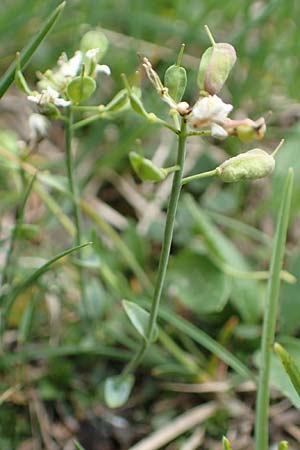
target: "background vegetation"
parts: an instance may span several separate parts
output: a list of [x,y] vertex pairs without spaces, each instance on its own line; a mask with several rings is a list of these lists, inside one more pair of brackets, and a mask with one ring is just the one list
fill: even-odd
[[[167,425],[197,405],[209,407],[195,424],[189,415],[185,430],[157,448],[192,449],[192,437],[200,446],[204,429],[203,449],[219,449],[222,435],[227,434],[236,450],[251,448],[255,394],[253,385],[210,351],[217,341],[250,367],[255,368],[260,335],[265,283],[246,280],[237,275],[240,270],[267,270],[280,191],[288,167],[295,167],[294,195],[285,266],[299,279],[300,274],[299,231],[300,192],[299,133],[299,47],[300,3],[295,0],[246,1],[207,1],[70,0],[55,29],[38,50],[25,74],[33,87],[37,73],[54,65],[62,50],[72,55],[85,31],[96,26],[102,28],[111,44],[103,62],[111,66],[112,76],[103,81],[93,100],[93,104],[106,103],[122,86],[120,74],[133,75],[139,66],[138,52],[148,57],[161,75],[174,61],[181,42],[187,43],[183,62],[188,71],[189,87],[185,97],[192,105],[197,99],[196,77],[200,56],[209,44],[202,27],[208,23],[218,41],[230,42],[237,49],[238,61],[222,94],[223,99],[233,104],[235,117],[248,116],[254,119],[271,111],[266,137],[259,147],[272,150],[281,138],[287,139],[272,177],[261,181],[226,186],[214,181],[201,181],[185,187],[181,200],[162,314],[159,340],[151,348],[139,372],[133,396],[125,407],[113,411],[104,406],[103,384],[106,377],[118,373],[137,346],[137,337],[121,307],[122,297],[146,303],[155,278],[168,184],[152,185],[136,181],[128,162],[128,152],[135,149],[139,138],[146,155],[161,163],[172,160],[175,142],[169,132],[147,124],[130,111],[113,121],[98,121],[76,133],[76,176],[81,188],[85,240],[95,242],[85,253],[90,319],[88,328],[81,319],[76,259],[67,258],[19,295],[4,336],[7,351],[1,355],[0,396],[0,447],[4,449],[72,449],[74,437],[88,450],[125,449],[157,429],[165,437]],[[49,173],[48,184],[36,184],[25,209],[25,226],[19,233],[14,251],[11,277],[16,282],[36,269],[39,265],[72,245],[73,224],[70,218],[70,203],[57,187],[65,182],[63,127],[59,122],[53,122],[47,137],[31,148],[28,121],[31,108],[25,97],[13,87],[2,100],[0,106],[0,145],[38,169]],[[58,2],[34,0],[2,0],[0,23],[0,71],[4,70]],[[272,371],[272,440],[287,438],[296,449],[300,441],[299,401],[275,358]],[[0,258],[3,267],[18,204],[24,192],[23,178],[18,166],[0,155],[0,246]],[[191,172],[209,170],[232,154],[254,147],[230,138],[224,143],[196,138],[189,141],[187,165]],[[299,281],[293,285],[282,283],[278,338],[300,361]],[[159,101],[141,70],[143,97],[148,110],[160,109]],[[283,392],[291,400],[283,400]]]

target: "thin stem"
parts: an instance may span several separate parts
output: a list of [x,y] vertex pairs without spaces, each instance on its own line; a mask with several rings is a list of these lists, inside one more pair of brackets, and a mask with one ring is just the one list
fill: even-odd
[[[13,265],[13,254],[15,247],[16,241],[18,236],[19,228],[23,224],[24,213],[25,207],[33,186],[36,176],[34,174],[26,189],[21,202],[16,212],[15,223],[11,233],[9,245],[7,252],[3,270],[1,284],[2,286],[10,282],[11,274],[11,269]],[[21,167],[21,177],[23,181],[23,188],[26,181],[23,173],[23,169]]]
[[164,235],[157,276],[150,313],[149,324],[147,332],[147,339],[144,340],[139,350],[135,356],[125,368],[122,374],[124,376],[133,371],[139,364],[143,358],[151,342],[156,324],[162,292],[164,284],[173,235],[176,212],[181,189],[181,184],[183,172],[186,150],[186,123],[184,119],[182,119],[180,132],[178,136],[178,152],[176,165],[179,165],[179,170],[174,173],[171,194],[169,200]]
[[187,138],[188,137],[199,136],[211,136],[211,130],[204,130],[200,131],[193,131],[186,133]]
[[[82,243],[81,220],[79,201],[77,191],[74,180],[74,171],[72,153],[73,124],[73,113],[71,109],[69,109],[67,118],[68,118],[65,129],[65,135],[66,163],[68,180],[69,186],[69,190],[72,197],[73,205],[73,211],[76,233],[75,232],[74,244],[79,247]],[[88,306],[86,293],[85,288],[84,271],[80,264],[78,268],[79,276],[79,282],[84,313],[86,323],[88,320]],[[78,252],[80,261],[82,258],[82,251],[80,248]]]
[[91,116],[81,120],[73,124],[72,129],[72,130],[76,130],[81,128],[97,120],[105,118],[105,116],[103,112],[99,112],[98,114],[94,115]]
[[280,283],[280,272],[282,267],[291,201],[293,178],[293,172],[290,168],[283,191],[280,208],[278,216],[278,221],[270,267],[270,275],[268,285],[262,337],[261,344],[261,364],[260,368],[256,407],[255,440],[255,450],[267,450],[269,447],[268,443],[269,439],[268,423],[270,366],[272,350],[274,342],[276,322],[278,307],[278,302]]
[[185,48],[185,44],[183,43],[182,42],[181,46],[177,60],[176,65],[177,66],[179,66],[177,67],[181,66],[182,59]]
[[215,46],[216,44],[215,40],[208,26],[206,24],[204,27],[206,32],[208,36],[210,41],[211,41],[212,46]]
[[183,178],[181,184],[184,185],[188,183],[193,181],[210,177],[217,175],[218,170],[216,167],[216,169],[209,171],[200,173],[187,177]]

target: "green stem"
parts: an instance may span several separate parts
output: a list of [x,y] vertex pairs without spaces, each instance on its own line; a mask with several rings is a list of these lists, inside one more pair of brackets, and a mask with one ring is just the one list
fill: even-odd
[[200,131],[193,131],[186,133],[187,138],[188,137],[197,136],[211,136],[211,130],[204,130]]
[[209,171],[200,173],[187,177],[183,178],[181,184],[184,185],[190,182],[201,179],[211,177],[217,175],[218,169],[216,169]]
[[269,438],[268,425],[269,395],[269,389],[270,367],[272,350],[274,342],[276,322],[278,307],[278,302],[280,283],[280,276],[283,260],[288,223],[292,192],[293,178],[293,172],[290,168],[283,191],[280,208],[278,216],[278,220],[273,250],[270,267],[270,275],[268,283],[267,295],[261,344],[261,361],[257,396],[256,407],[255,440],[255,450],[267,450],[269,447],[268,442]]
[[[76,232],[75,234],[74,245],[79,246],[82,244],[81,219],[80,209],[78,196],[77,191],[74,180],[74,168],[72,154],[73,123],[73,112],[69,107],[65,129],[65,139],[66,161],[67,173],[69,186],[69,190],[72,197],[73,205],[73,212]],[[78,268],[79,276],[79,282],[81,294],[82,303],[84,312],[84,318],[87,323],[88,321],[88,306],[86,293],[85,286],[84,271],[80,264]],[[79,260],[83,259],[82,258],[82,251],[80,248],[79,252]]]
[[[9,245],[7,252],[3,270],[1,284],[2,286],[10,282],[11,278],[11,270],[13,266],[13,254],[15,247],[16,241],[18,236],[19,228],[23,224],[24,213],[25,207],[33,186],[36,177],[34,175],[29,183],[28,187],[26,189],[22,199],[21,203],[17,209],[16,213],[16,217],[15,224],[12,230]],[[26,180],[22,168],[21,171],[21,177],[23,182],[21,187],[25,188],[25,184]]]
[[186,136],[185,132],[186,128],[186,123],[184,119],[182,119],[180,132],[178,136],[178,152],[176,165],[179,165],[179,170],[174,173],[171,193],[168,206],[165,228],[157,276],[150,313],[149,324],[147,332],[147,339],[144,340],[139,350],[135,356],[125,368],[122,374],[124,376],[135,370],[142,360],[151,342],[156,324],[162,292],[164,284],[171,246],[175,221],[176,212],[181,189],[181,184],[183,172],[186,150]]

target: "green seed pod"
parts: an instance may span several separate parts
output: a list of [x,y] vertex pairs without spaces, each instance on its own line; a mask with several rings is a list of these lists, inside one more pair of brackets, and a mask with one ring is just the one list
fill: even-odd
[[162,181],[166,178],[167,174],[164,170],[157,167],[153,164],[151,160],[143,157],[137,153],[132,150],[129,154],[130,163],[133,169],[138,176],[142,181],[147,181],[158,182]]
[[108,40],[106,36],[99,30],[95,29],[97,30],[91,30],[86,33],[82,38],[80,44],[80,49],[84,54],[88,51],[94,49],[99,49],[99,50],[97,54],[97,63],[104,56],[108,48]]
[[278,446],[278,450],[288,450],[288,442],[286,441],[281,441]]
[[225,182],[236,182],[242,180],[247,180],[263,178],[273,172],[275,165],[275,160],[273,156],[258,148],[256,148],[227,160],[217,168],[216,174]]
[[88,99],[92,95],[96,88],[96,83],[91,77],[85,76],[77,76],[70,81],[67,87],[67,94],[69,98],[73,104],[78,104]]
[[36,225],[32,224],[28,224],[22,223],[24,224],[19,225],[17,229],[17,232],[18,238],[27,240],[31,240],[37,237],[39,233],[39,227]]
[[130,103],[133,110],[138,114],[148,120],[149,118],[149,114],[145,109],[140,98],[134,93],[131,91],[129,94]]
[[186,88],[187,82],[187,77],[185,68],[177,65],[172,65],[166,70],[164,78],[164,85],[168,88],[168,92],[170,96],[174,99],[176,103],[180,102],[184,94]]
[[113,113],[114,112],[118,112],[128,106],[129,102],[127,89],[123,89],[117,93],[112,99],[105,107],[105,111]]
[[197,82],[201,91],[205,91],[211,95],[217,94],[221,89],[226,81],[233,66],[236,60],[236,53],[234,47],[227,43],[217,43],[207,49],[202,56],[199,67]]
[[20,54],[21,53],[17,52],[16,57],[16,64],[15,81],[16,85],[19,90],[27,95],[31,95],[33,93],[32,92],[28,86],[26,81],[22,73],[20,66]]

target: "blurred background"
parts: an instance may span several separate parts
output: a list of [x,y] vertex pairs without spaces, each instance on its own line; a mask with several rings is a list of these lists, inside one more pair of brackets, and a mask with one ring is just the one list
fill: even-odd
[[[99,120],[77,131],[74,142],[76,177],[83,201],[85,239],[94,241],[94,246],[85,253],[92,337],[87,333],[78,311],[79,297],[76,261],[63,261],[17,299],[5,337],[9,352],[0,357],[0,447],[5,450],[56,449],[73,450],[75,437],[86,450],[126,449],[156,430],[161,430],[190,408],[213,400],[217,405],[197,427],[191,427],[158,448],[177,449],[219,449],[222,435],[226,433],[232,439],[235,450],[249,449],[252,444],[254,391],[201,343],[201,338],[170,319],[172,315],[186,319],[220,343],[255,370],[259,343],[265,283],[243,279],[235,273],[240,270],[267,270],[282,186],[288,167],[295,168],[294,194],[285,265],[295,277],[300,277],[299,226],[300,196],[299,124],[300,120],[300,65],[299,50],[300,2],[296,0],[220,1],[69,0],[59,21],[34,56],[24,75],[33,89],[38,78],[36,74],[54,66],[63,51],[72,56],[85,32],[99,27],[109,40],[109,48],[101,63],[110,65],[111,77],[101,77],[91,104],[107,103],[123,86],[120,74],[125,73],[130,78],[139,70],[145,109],[167,119],[167,109],[157,96],[141,68],[139,55],[147,56],[162,78],[167,67],[175,62],[181,44],[186,43],[183,64],[188,74],[188,85],[184,99],[193,105],[199,96],[196,80],[200,57],[209,44],[203,25],[208,24],[217,42],[230,42],[237,50],[237,62],[220,96],[234,107],[232,118],[267,118],[267,132],[263,141],[245,144],[232,137],[221,143],[212,139],[191,138],[188,144],[187,173],[209,170],[229,157],[257,146],[271,152],[284,137],[285,143],[277,158],[276,168],[272,177],[255,182],[225,185],[213,180],[201,180],[185,187],[181,198],[164,301],[168,308],[165,316],[160,318],[161,334],[137,374],[133,396],[125,407],[112,411],[104,405],[103,384],[107,376],[117,374],[137,347],[138,339],[121,307],[121,298],[146,302],[155,279],[170,182],[154,185],[137,181],[129,165],[128,153],[141,145],[145,155],[162,165],[174,162],[176,139],[166,130],[151,126],[129,110],[111,121]],[[14,254],[13,280],[17,281],[51,257],[72,245],[72,222],[69,202],[57,186],[65,183],[63,125],[53,120],[46,137],[31,145],[28,119],[33,110],[25,96],[12,87],[0,102],[0,145],[33,166],[51,175],[46,185],[31,193],[24,217],[31,230],[18,238]],[[59,2],[36,0],[2,0],[0,20],[0,69],[2,73]],[[0,261],[3,265],[23,186],[21,172],[0,153]],[[292,387],[282,380],[284,375],[275,360],[273,366],[274,402],[273,417],[280,410],[280,419],[272,422],[274,442],[286,437],[297,448],[300,441],[300,416]],[[300,287],[283,282],[278,332],[285,345],[300,360]],[[193,438],[200,446],[185,446]],[[291,400],[282,400],[282,391]],[[229,390],[238,385],[237,394]]]

